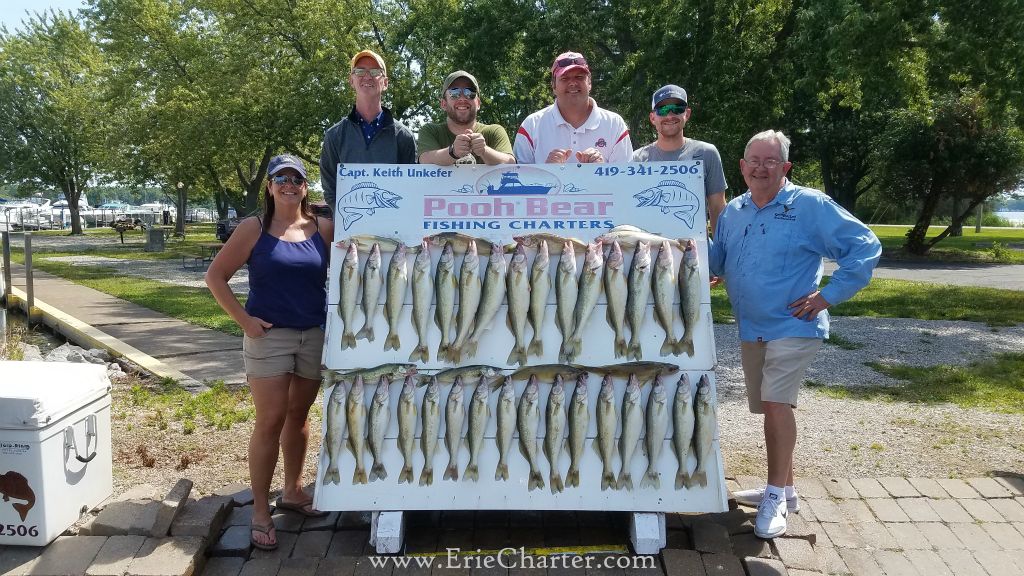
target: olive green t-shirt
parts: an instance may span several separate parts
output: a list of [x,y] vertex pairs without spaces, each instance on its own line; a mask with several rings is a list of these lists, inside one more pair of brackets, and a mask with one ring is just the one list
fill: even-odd
[[[454,143],[456,136],[448,128],[447,123],[429,123],[420,128],[417,141],[417,149],[420,153],[447,148]],[[511,143],[504,128],[498,124],[488,125],[477,122],[472,130],[483,135],[487,146],[497,151],[508,154],[513,154]],[[457,163],[464,164],[484,164],[483,159],[471,154],[458,160]]]

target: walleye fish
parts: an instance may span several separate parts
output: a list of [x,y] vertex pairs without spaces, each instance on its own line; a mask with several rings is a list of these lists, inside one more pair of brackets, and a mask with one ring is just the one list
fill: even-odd
[[382,250],[393,251],[403,242],[399,239],[383,236],[368,234],[354,235],[345,240],[339,241],[339,246],[346,244],[356,244],[359,250],[363,252],[369,252],[374,244],[378,244]]
[[512,379],[507,376],[503,381],[497,403],[497,425],[496,442],[499,456],[499,460],[495,474],[495,481],[509,479],[507,459],[508,453],[516,427],[516,405],[515,392]]
[[326,412],[326,423],[327,431],[325,441],[328,458],[328,465],[323,477],[323,484],[340,484],[339,463],[346,423],[346,390],[344,382],[338,382],[330,395]]
[[417,346],[410,355],[408,361],[411,362],[420,361],[425,363],[430,361],[430,353],[427,346],[429,330],[428,324],[433,288],[431,273],[431,258],[429,242],[423,241],[418,254],[414,262],[412,276],[412,319],[418,338]]
[[617,226],[606,233],[601,235],[596,239],[605,242],[618,241],[622,247],[632,247],[636,245],[640,242],[645,242],[659,245],[666,242],[682,247],[681,243],[678,240],[645,231],[634,226]]
[[674,364],[650,361],[635,361],[625,363],[594,367],[586,367],[589,372],[605,375],[606,374],[619,378],[628,378],[631,376],[635,376],[641,385],[651,380],[657,375],[663,375],[675,373],[679,370],[679,366]]
[[640,483],[641,488],[650,487],[660,490],[660,474],[657,469],[667,430],[669,415],[667,404],[667,394],[660,374],[655,377],[654,385],[647,402],[645,435],[648,463],[646,472]]
[[367,411],[364,401],[364,381],[362,375],[356,375],[346,403],[348,438],[348,446],[355,458],[355,467],[352,484],[367,484],[367,476],[363,460],[366,436],[365,432]]
[[653,288],[655,304],[655,317],[659,324],[664,329],[666,336],[660,351],[660,356],[665,356],[675,354],[677,342],[674,331],[674,314],[673,307],[675,284],[675,278],[674,259],[671,248],[668,242],[662,242],[655,266],[653,284]]
[[551,285],[550,270],[550,262],[547,242],[540,239],[537,249],[537,254],[533,262],[530,275],[530,291],[529,320],[533,330],[533,336],[527,354],[539,356],[543,356],[543,345],[542,334],[547,308],[547,300]]
[[398,425],[398,446],[403,458],[403,467],[400,473],[398,483],[413,483],[413,463],[417,414],[415,402],[416,386],[416,377],[410,374],[406,376],[402,390],[399,398],[397,411]]
[[401,312],[404,306],[408,281],[407,262],[407,250],[405,245],[400,243],[395,250],[390,261],[387,276],[387,283],[385,301],[385,314],[389,329],[384,346],[384,350],[398,350],[402,345],[397,331]]
[[458,232],[444,232],[428,236],[425,238],[432,246],[442,246],[446,244],[451,243],[455,251],[465,253],[469,251],[472,245],[475,252],[479,255],[489,256],[493,246],[504,253],[505,247],[501,245],[480,241],[480,239]]
[[464,347],[464,352],[470,357],[475,356],[479,341],[484,331],[489,330],[497,313],[505,298],[507,265],[502,251],[495,245],[492,250],[484,277],[480,300],[472,332]]
[[701,289],[697,248],[696,243],[693,239],[687,239],[678,278],[681,301],[681,313],[684,326],[684,333],[677,345],[676,354],[684,352],[691,358],[694,354],[694,333],[699,320]]
[[528,462],[530,468],[528,486],[528,490],[543,489],[545,485],[538,463],[538,449],[537,433],[539,425],[539,393],[538,380],[536,376],[532,376],[529,381],[519,401],[517,422],[519,433],[519,446],[522,453]]
[[626,357],[636,360],[642,360],[641,334],[651,289],[651,267],[650,244],[646,242],[638,242],[632,260],[627,281],[628,289],[626,307],[626,319],[630,326],[630,339],[627,349]]
[[438,372],[435,376],[440,384],[454,383],[457,378],[470,379],[474,379],[483,378],[490,381],[501,375],[501,369],[496,367],[485,365],[469,365],[446,369]]
[[613,462],[616,450],[615,441],[615,436],[618,423],[618,416],[615,404],[613,381],[611,375],[606,375],[603,380],[601,389],[598,398],[598,403],[596,412],[597,422],[597,441],[593,444],[597,450],[603,464],[601,487],[602,491],[609,489],[618,489],[613,468]]
[[560,350],[560,356],[564,357],[564,351],[569,347],[573,331],[573,317],[578,297],[578,283],[575,253],[571,243],[567,241],[564,245],[557,269],[555,286],[556,294],[556,324],[562,335],[562,342]]
[[589,411],[587,385],[588,373],[581,373],[577,378],[574,392],[570,402],[568,417],[568,427],[570,462],[570,466],[566,476],[566,485],[575,487],[579,487],[579,470],[584,453],[586,438],[589,427]]
[[387,478],[387,473],[383,463],[384,436],[390,423],[390,379],[386,376],[380,376],[376,391],[372,399],[369,411],[369,425],[368,444],[373,461],[370,470],[369,481],[373,482],[378,478],[382,480]]
[[441,333],[441,339],[438,350],[437,356],[439,360],[445,360],[448,354],[452,324],[454,316],[455,296],[458,281],[454,271],[454,253],[451,243],[446,243],[443,249],[436,270],[434,287],[436,295],[435,321]]
[[457,335],[455,341],[449,346],[447,361],[454,363],[461,363],[462,349],[470,335],[481,298],[481,281],[479,273],[479,261],[475,242],[471,241],[462,264],[458,281],[460,301],[457,318]]
[[628,380],[622,404],[622,428],[620,440],[621,467],[617,482],[617,488],[632,491],[633,485],[631,474],[631,462],[640,438],[644,420],[641,402],[641,392],[638,379],[632,375]]
[[702,375],[699,381],[695,402],[695,427],[694,434],[695,450],[697,457],[697,465],[692,477],[692,483],[696,483],[703,487],[707,487],[707,467],[710,462],[713,451],[712,445],[717,429],[717,416],[709,382],[706,375]]
[[588,245],[583,269],[579,282],[579,292],[574,311],[573,320],[573,333],[568,345],[562,352],[562,362],[573,361],[582,351],[582,340],[588,322],[594,309],[601,291],[604,271],[604,259],[600,241]]
[[515,340],[507,360],[507,364],[514,364],[525,365],[527,361],[526,332],[526,326],[530,310],[530,280],[527,268],[525,248],[522,243],[519,243],[509,265],[506,288],[508,303],[507,319]]
[[614,351],[615,358],[626,356],[627,352],[627,346],[625,338],[625,320],[627,296],[627,280],[624,268],[624,258],[619,244],[616,240],[613,244],[605,262],[604,283],[607,306],[607,319],[615,334]]
[[534,233],[518,236],[513,236],[514,241],[523,243],[527,247],[539,247],[543,244],[551,243],[558,250],[564,251],[567,243],[574,250],[577,248],[582,249],[586,249],[588,243],[573,237],[565,237],[547,233]]
[[692,443],[695,424],[695,415],[693,407],[691,385],[687,374],[683,372],[677,384],[673,407],[673,446],[678,465],[678,469],[675,482],[675,489],[680,491],[684,486],[689,487],[691,483],[687,462]]
[[356,369],[337,374],[337,378],[349,381],[357,376],[361,376],[366,380],[375,380],[385,375],[392,379],[404,378],[407,374],[415,374],[417,371],[416,366],[412,364],[390,363],[377,366],[377,367]]
[[341,340],[341,349],[356,348],[356,340],[353,330],[355,321],[354,319],[360,284],[358,248],[355,244],[351,244],[347,250],[340,274],[339,285],[340,298],[338,309],[343,325],[343,334]]
[[365,316],[364,325],[356,335],[356,339],[366,339],[371,342],[375,340],[374,323],[377,313],[380,292],[383,284],[381,270],[382,260],[379,245],[375,244],[371,251],[364,269],[363,277],[362,308]]
[[490,414],[488,405],[490,386],[486,378],[481,377],[471,398],[469,410],[469,423],[467,436],[470,459],[464,474],[463,481],[479,481],[479,455],[484,443],[484,438]]
[[419,480],[419,486],[432,485],[433,481],[433,461],[437,446],[440,423],[440,396],[438,384],[436,379],[431,379],[425,391],[421,405],[421,419],[422,423],[421,438],[421,449],[424,456],[424,463]]
[[544,451],[550,465],[549,479],[551,492],[556,493],[564,491],[564,486],[559,467],[560,456],[563,450],[566,415],[564,407],[565,400],[563,378],[557,374],[547,400],[545,426]]
[[586,373],[586,369],[578,366],[562,364],[545,364],[541,365],[529,366],[518,369],[510,375],[513,380],[521,380],[528,379],[532,376],[536,376],[540,379],[545,381],[552,380],[559,375],[565,378],[576,378],[581,374]]
[[455,382],[449,392],[445,409],[446,428],[445,439],[445,444],[449,454],[449,462],[442,480],[458,480],[458,458],[463,438],[462,431],[465,418],[465,411],[464,389],[462,376],[456,378]]

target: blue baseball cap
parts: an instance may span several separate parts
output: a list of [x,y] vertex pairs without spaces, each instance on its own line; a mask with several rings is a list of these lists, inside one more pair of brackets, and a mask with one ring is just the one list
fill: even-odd
[[289,154],[283,154],[273,157],[270,161],[268,167],[268,175],[271,176],[275,175],[280,171],[286,168],[291,168],[297,171],[303,178],[307,178],[307,174],[301,159]]
[[654,109],[663,101],[669,99],[680,99],[685,105],[687,102],[687,94],[685,90],[679,86],[670,84],[660,88],[653,94],[651,108]]

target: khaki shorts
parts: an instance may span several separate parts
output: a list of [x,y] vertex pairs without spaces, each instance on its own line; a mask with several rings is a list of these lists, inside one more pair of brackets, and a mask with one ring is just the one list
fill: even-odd
[[316,380],[320,378],[321,359],[324,343],[324,330],[318,326],[305,330],[286,328],[271,328],[263,337],[251,338],[246,335],[243,339],[243,355],[246,374],[247,378],[267,378],[291,373],[302,378]]
[[741,360],[747,392],[749,408],[752,413],[764,414],[763,402],[783,403],[796,407],[798,392],[807,368],[822,344],[822,340],[817,338],[783,338],[765,342],[741,342]]

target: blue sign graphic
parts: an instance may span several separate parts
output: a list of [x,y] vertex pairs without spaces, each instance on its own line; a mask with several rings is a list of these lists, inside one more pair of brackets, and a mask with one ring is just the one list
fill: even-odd
[[700,202],[699,198],[681,182],[673,180],[665,180],[660,182],[655,186],[634,194],[634,198],[638,200],[638,207],[656,206],[661,208],[662,213],[673,212],[673,216],[684,222],[691,228]]
[[395,193],[381,188],[372,182],[360,182],[353,185],[349,192],[340,197],[337,202],[337,212],[341,218],[344,230],[348,230],[352,224],[361,219],[365,215],[373,215],[377,209],[398,209],[398,201],[403,198]]

